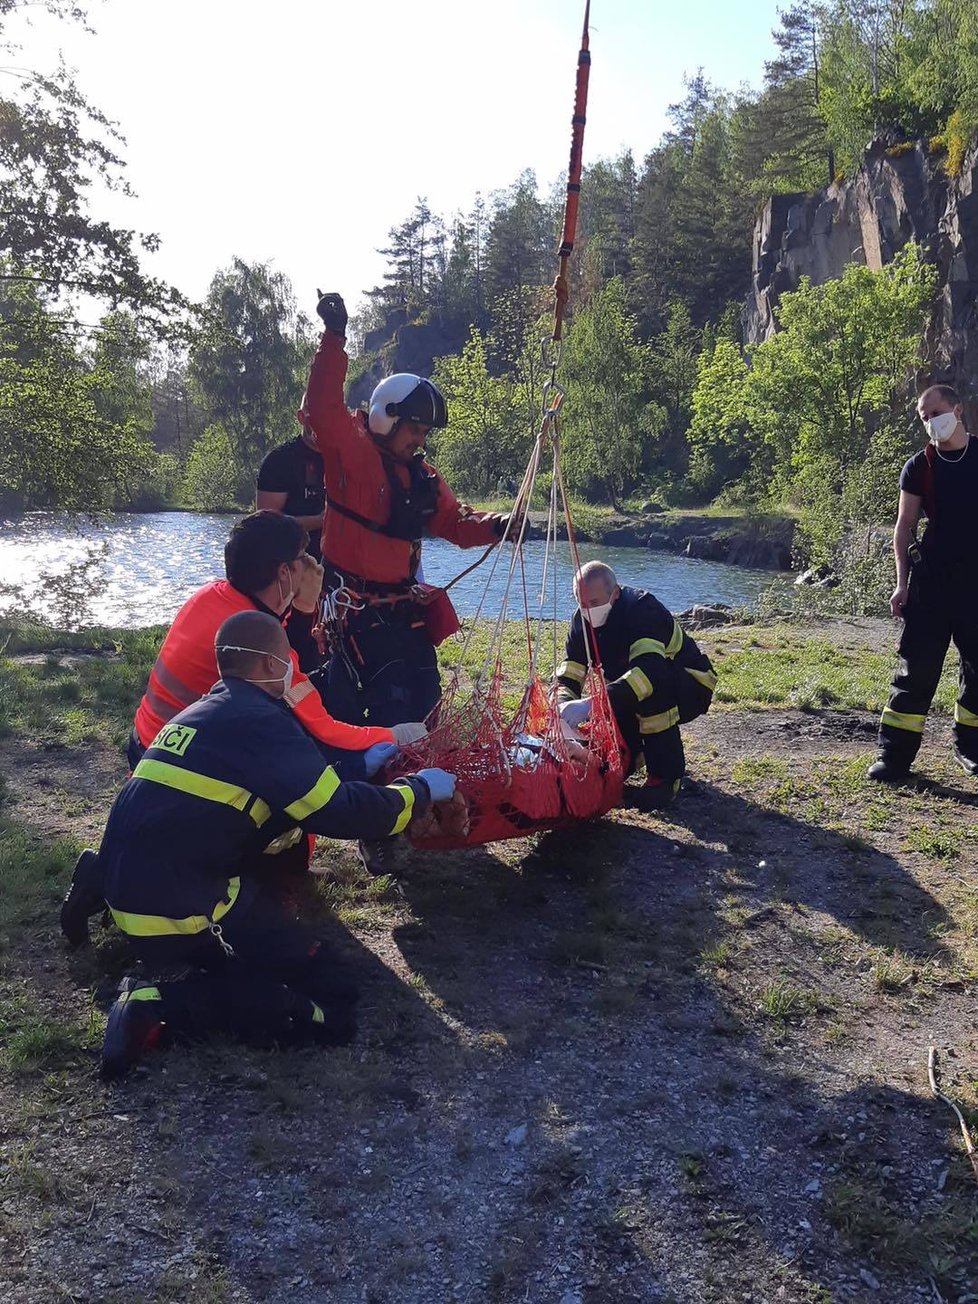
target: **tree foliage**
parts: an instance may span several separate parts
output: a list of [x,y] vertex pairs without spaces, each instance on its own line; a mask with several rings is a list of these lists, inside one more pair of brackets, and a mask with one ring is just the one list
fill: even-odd
[[207,421],[223,426],[238,468],[255,467],[266,450],[295,433],[295,417],[312,353],[312,341],[307,321],[298,314],[288,279],[265,264],[249,264],[235,257],[230,267],[220,272],[213,279],[205,302],[201,326],[190,354],[190,374]]

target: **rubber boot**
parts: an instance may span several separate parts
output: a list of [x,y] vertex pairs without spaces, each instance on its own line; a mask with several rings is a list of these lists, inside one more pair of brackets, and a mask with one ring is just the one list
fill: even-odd
[[630,793],[629,805],[643,812],[648,813],[669,809],[675,802],[681,787],[681,779],[669,781],[657,776],[649,776],[644,785]]
[[881,755],[876,761],[869,766],[866,772],[866,777],[874,781],[884,783],[897,784],[907,781],[910,775],[909,767],[898,764]]
[[87,849],[81,853],[74,868],[70,885],[61,907],[60,922],[62,932],[72,950],[89,943],[89,918],[105,910],[104,887],[97,851]]

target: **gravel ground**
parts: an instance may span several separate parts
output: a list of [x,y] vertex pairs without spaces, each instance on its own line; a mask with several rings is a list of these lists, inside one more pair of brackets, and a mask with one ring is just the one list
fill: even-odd
[[[878,792],[852,778],[871,753],[875,721],[860,712],[718,711],[688,731],[692,781],[674,813],[660,819],[625,810],[596,826],[459,855],[406,858],[399,893],[353,898],[323,927],[364,988],[362,1032],[354,1047],[330,1054],[262,1052],[227,1046],[165,1052],[111,1091],[98,1084],[93,1050],[69,1068],[3,1075],[0,1298],[5,1304],[80,1301],[300,1304],[503,1301],[555,1304],[807,1304],[978,1300],[978,1225],[974,1183],[950,1112],[927,1093],[927,1045],[939,1046],[948,1088],[976,1104],[976,790],[947,767],[945,732],[935,729],[922,765],[940,780],[930,791]],[[18,810],[43,831],[92,835],[121,772],[119,758],[94,750],[5,751]],[[115,941],[84,957],[66,957],[47,917],[4,960],[3,978],[53,1015],[83,1019],[93,989],[120,962]],[[351,853],[329,847],[323,864],[350,882]]]

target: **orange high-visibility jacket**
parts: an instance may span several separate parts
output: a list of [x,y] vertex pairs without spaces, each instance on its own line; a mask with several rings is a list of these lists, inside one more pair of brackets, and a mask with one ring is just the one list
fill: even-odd
[[[322,559],[345,575],[359,577],[378,584],[396,584],[414,580],[421,541],[390,537],[381,531],[390,519],[392,484],[389,469],[408,491],[411,482],[409,468],[385,458],[367,427],[365,414],[348,410],[343,396],[348,360],[340,339],[328,329],[323,335],[311,369],[304,405],[305,416],[314,433],[323,458],[327,508],[322,537]],[[505,520],[497,514],[478,513],[459,501],[436,469],[426,462],[423,469],[437,480],[436,509],[426,522],[425,532],[463,547],[486,546],[500,538]],[[337,504],[381,529],[373,529],[339,510],[330,511],[329,504]]]
[[[216,633],[226,619],[237,612],[259,609],[254,601],[233,587],[226,579],[209,583],[192,595],[178,613],[161,647],[135,718],[135,730],[143,747],[148,747],[164,725],[180,711],[206,694],[220,678],[214,648]],[[378,742],[394,742],[393,732],[386,728],[353,726],[336,720],[326,711],[314,686],[299,669],[297,655],[293,649],[294,680],[285,699],[308,733],[325,744],[348,751],[362,751]]]

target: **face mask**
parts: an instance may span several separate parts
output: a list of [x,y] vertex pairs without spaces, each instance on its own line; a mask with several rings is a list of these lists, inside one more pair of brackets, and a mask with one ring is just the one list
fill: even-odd
[[587,609],[581,608],[582,615],[583,619],[588,621],[593,628],[600,628],[605,624],[610,614],[613,605],[610,601],[602,604],[593,604]]
[[253,683],[276,683],[281,682],[283,686],[283,693],[287,693],[292,686],[294,675],[294,664],[291,659],[287,661],[273,654],[250,648],[241,647],[234,645],[221,645],[215,650],[250,652],[257,656],[272,656],[274,660],[286,665],[284,676],[268,679],[254,679],[247,681]]
[[295,592],[291,582],[291,568],[289,572],[290,580],[290,587],[287,594],[283,596],[281,580],[277,580],[279,589],[280,601],[282,604],[282,612],[286,611],[292,602],[295,595]]
[[943,443],[952,436],[957,427],[958,420],[954,411],[940,414],[924,422],[929,439],[936,444]]

